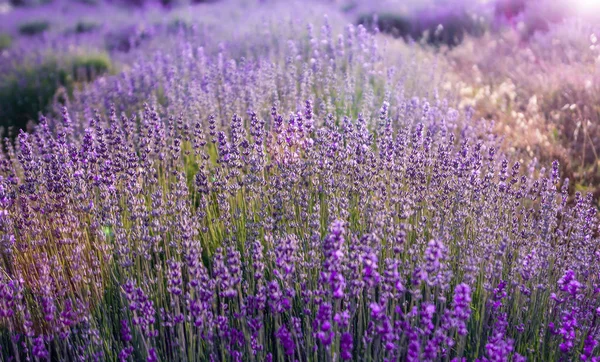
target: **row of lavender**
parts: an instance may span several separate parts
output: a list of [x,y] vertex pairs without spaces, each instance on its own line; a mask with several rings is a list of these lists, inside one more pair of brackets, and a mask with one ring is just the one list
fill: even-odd
[[0,233],[2,245],[0,288],[1,353],[6,360],[250,360],[332,360],[597,360],[600,273],[596,214],[590,198],[578,195],[568,204],[567,181],[560,180],[558,163],[547,169],[506,160],[486,123],[473,120],[469,111],[461,115],[438,96],[436,71],[407,56],[399,64],[391,49],[380,50],[374,36],[352,25],[336,36],[326,22],[321,29],[298,30],[293,23],[264,33],[251,46],[204,48],[193,35],[182,34],[173,47],[141,60],[121,75],[101,79],[75,95],[58,119],[42,119],[34,134],[20,134],[14,147],[8,140],[0,160]]

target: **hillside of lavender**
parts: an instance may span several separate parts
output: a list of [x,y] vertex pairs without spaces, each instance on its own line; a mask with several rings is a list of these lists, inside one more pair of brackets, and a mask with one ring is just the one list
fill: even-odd
[[600,147],[600,52],[593,14],[600,14],[600,6],[581,0],[552,9],[547,0],[449,1],[294,1],[274,0],[169,1],[19,0],[0,5],[0,361],[332,361],[600,361],[600,235],[599,231]]

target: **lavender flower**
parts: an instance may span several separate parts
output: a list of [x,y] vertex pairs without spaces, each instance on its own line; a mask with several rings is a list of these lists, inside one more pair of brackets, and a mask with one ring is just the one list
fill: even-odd
[[333,223],[330,227],[330,233],[325,239],[323,243],[323,248],[324,260],[323,267],[324,271],[321,274],[321,282],[329,284],[333,297],[339,299],[343,297],[346,283],[340,267],[344,257],[344,239],[343,234],[344,232],[343,223],[338,220]]
[[459,334],[465,336],[467,333],[466,323],[470,316],[471,291],[469,285],[462,283],[457,285],[454,292],[453,308],[453,314],[454,322]]
[[570,197],[557,162],[542,170],[536,160],[525,165],[503,146],[487,121],[475,121],[473,110],[458,112],[460,97],[444,91],[432,64],[395,59],[395,50],[382,52],[380,40],[363,27],[346,26],[343,33],[335,34],[334,16],[306,28],[302,13],[332,9],[318,2],[294,8],[299,14],[285,22],[275,1],[259,33],[242,31],[217,33],[213,26],[195,26],[176,34],[156,24],[152,39],[122,55],[123,71],[74,88],[67,100],[56,100],[32,131],[5,141],[0,152],[0,245],[2,252],[0,286],[1,358],[97,360],[315,360],[516,360],[579,359],[595,361],[597,349],[600,281],[598,221],[593,197],[580,194]]
[[285,326],[281,326],[283,327],[280,327],[276,334],[276,336],[279,340],[284,350],[284,353],[289,356],[293,356],[295,352],[295,346],[294,342],[290,333]]

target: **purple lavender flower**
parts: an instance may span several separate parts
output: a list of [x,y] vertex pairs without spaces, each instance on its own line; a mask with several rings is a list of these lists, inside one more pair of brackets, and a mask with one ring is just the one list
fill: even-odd
[[432,333],[434,329],[433,319],[436,309],[434,304],[430,303],[423,303],[421,309],[422,307],[421,314],[421,325],[424,330],[426,334]]
[[466,323],[469,318],[471,313],[470,309],[471,297],[471,291],[469,285],[462,283],[457,285],[454,292],[453,308],[453,312],[454,324],[457,329],[459,334],[465,336],[467,333]]
[[508,324],[506,314],[501,314],[497,319],[493,329],[492,335],[485,347],[487,356],[491,362],[500,362],[509,360],[509,358],[513,350],[514,341],[511,339],[506,339],[505,335]]
[[[295,16],[283,25],[283,11],[276,1],[260,32],[230,32],[195,24],[175,33],[164,24],[152,25],[156,42],[147,41],[119,57],[123,70],[69,90],[67,100],[59,95],[31,132],[7,133],[0,154],[0,317],[2,325],[0,358],[103,360],[107,359],[190,360],[357,359],[359,354],[368,360],[524,360],[516,351],[526,351],[529,358],[597,359],[600,282],[598,220],[594,197],[577,193],[571,198],[567,182],[561,184],[559,162],[541,170],[536,159],[524,164],[502,146],[489,121],[475,121],[475,109],[455,110],[461,99],[449,93],[446,99],[428,61],[394,61],[395,52],[381,53],[377,37],[362,26],[347,25],[342,34],[333,34],[335,17],[304,27],[301,20],[305,8],[321,7],[286,5]],[[67,37],[51,39],[52,55],[78,46]],[[11,49],[0,61],[0,69],[25,62]],[[36,53],[42,43],[29,43],[23,49]]]
[[558,331],[558,334],[562,336],[563,340],[560,344],[560,350],[565,353],[569,352],[574,347],[574,343],[576,336],[576,332],[579,327],[575,312],[574,310],[563,312],[562,322],[561,326]]
[[[295,254],[298,247],[298,243],[297,238],[293,235],[289,235],[277,243],[275,250],[276,260],[276,264],[279,270],[281,270],[283,275],[281,276],[288,276],[294,272]],[[280,273],[278,270],[277,272],[279,275]]]
[[279,340],[284,350],[284,353],[289,356],[293,356],[295,352],[295,344],[290,333],[286,327],[285,326],[281,326],[278,331],[277,330],[276,336]]
[[329,231],[330,232],[323,242],[323,252],[324,256],[323,269],[321,273],[321,281],[328,284],[331,288],[331,292],[334,298],[339,299],[343,297],[346,284],[345,279],[342,273],[341,264],[343,262],[344,254],[344,239],[343,234],[345,230],[342,222],[338,220],[331,224]]
[[593,356],[594,352],[594,350],[598,344],[598,341],[594,338],[594,334],[590,333],[585,340],[584,345],[583,353],[580,356],[580,360],[583,361],[591,361],[595,362],[599,360],[600,360],[600,358],[596,356]]
[[170,260],[168,264],[169,268],[168,279],[168,284],[169,292],[175,295],[178,295],[182,293],[181,287],[182,283],[181,268],[181,263],[174,260]]
[[579,291],[582,287],[581,283],[577,281],[574,271],[568,269],[563,276],[558,280],[558,284],[561,290],[568,293],[573,297],[576,297]]
[[148,351],[148,355],[147,360],[149,362],[158,362],[159,360],[158,356],[155,349],[153,348],[152,348]]
[[126,320],[122,320],[121,323],[121,340],[126,343],[130,342],[132,340],[132,336],[131,331]]
[[320,305],[313,327],[315,331],[316,336],[319,340],[324,346],[329,346],[333,341],[334,332],[332,331],[331,318],[331,305],[325,303]]
[[48,358],[50,354],[49,353],[45,346],[45,344],[43,336],[39,336],[34,339],[33,340],[33,349],[32,347],[33,356],[36,358],[44,360]]

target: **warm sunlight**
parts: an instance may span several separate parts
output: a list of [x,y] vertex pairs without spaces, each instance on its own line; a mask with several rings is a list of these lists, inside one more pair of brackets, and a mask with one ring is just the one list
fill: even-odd
[[[597,15],[600,11],[600,0],[575,0],[571,3],[578,9],[575,9],[583,14],[590,15]],[[590,14],[589,12],[593,12],[595,14]]]
[[0,0],[0,362],[209,362],[361,362],[402,361],[455,362],[600,361],[600,0]]

